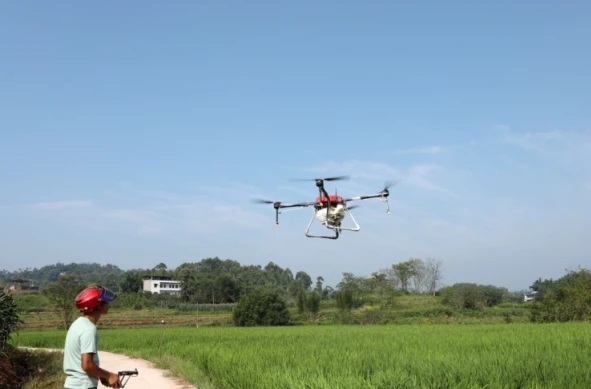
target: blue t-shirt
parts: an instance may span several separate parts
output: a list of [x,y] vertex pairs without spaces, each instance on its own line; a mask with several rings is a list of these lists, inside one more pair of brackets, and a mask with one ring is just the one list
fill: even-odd
[[81,316],[74,321],[70,327],[67,333],[64,350],[63,370],[67,377],[64,384],[65,388],[78,389],[86,389],[98,386],[98,377],[89,376],[81,367],[81,354],[86,353],[93,353],[93,359],[96,365],[99,366],[98,347],[98,337],[96,325],[86,317]]

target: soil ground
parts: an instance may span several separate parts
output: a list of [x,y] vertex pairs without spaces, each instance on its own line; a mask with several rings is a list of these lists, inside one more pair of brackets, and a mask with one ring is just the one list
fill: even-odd
[[[167,371],[156,367],[150,362],[142,359],[127,357],[129,356],[102,351],[100,351],[100,360],[101,367],[114,372],[122,370],[132,370],[137,369],[139,375],[130,377],[128,381],[125,377],[125,389],[144,389],[148,388],[159,389],[197,389],[195,386],[172,377],[168,376]],[[98,388],[107,388],[99,383]],[[49,350],[61,352],[63,350],[55,349]]]

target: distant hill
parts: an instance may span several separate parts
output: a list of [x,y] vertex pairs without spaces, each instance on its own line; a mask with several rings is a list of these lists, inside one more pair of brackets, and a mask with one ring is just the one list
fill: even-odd
[[107,286],[117,282],[124,273],[124,271],[118,267],[110,264],[104,265],[96,263],[74,263],[66,264],[58,262],[56,264],[44,266],[40,268],[27,269],[11,272],[4,270],[0,270],[0,284],[6,285],[9,281],[18,279],[32,281],[40,288],[57,281],[58,277],[65,274],[73,274],[78,276],[83,283],[97,283]]

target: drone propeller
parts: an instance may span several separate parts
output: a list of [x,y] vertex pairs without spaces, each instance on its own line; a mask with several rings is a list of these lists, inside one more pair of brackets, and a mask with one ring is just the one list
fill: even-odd
[[338,176],[323,178],[311,178],[313,179],[307,178],[295,178],[292,180],[297,181],[334,181],[347,180],[351,177],[347,175],[342,175],[344,176]]
[[279,209],[281,206],[281,202],[279,201],[273,201],[264,199],[256,198],[250,200],[254,203],[265,204],[273,204],[273,206],[275,210],[275,224],[278,225],[279,223]]
[[274,201],[263,199],[256,198],[251,200],[251,202],[255,203],[264,204],[273,204],[277,202],[275,201]]
[[389,188],[390,188],[398,183],[397,179],[396,181],[389,180],[385,182],[384,187],[379,193],[386,197],[389,196]]

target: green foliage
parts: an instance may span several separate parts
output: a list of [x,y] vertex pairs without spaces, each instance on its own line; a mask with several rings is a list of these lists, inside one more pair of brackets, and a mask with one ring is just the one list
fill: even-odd
[[75,303],[75,297],[84,289],[85,285],[81,283],[77,276],[71,275],[62,275],[56,282],[49,285],[40,292],[47,297],[57,313],[60,315],[63,321],[63,328],[68,329],[73,319],[74,314],[77,310]]
[[77,277],[83,284],[97,283],[116,291],[119,289],[119,281],[123,271],[116,266],[111,264],[103,265],[96,263],[74,263],[66,264],[59,262],[53,265],[50,265],[39,268],[21,270],[14,272],[8,272],[4,271],[0,272],[0,280],[6,281],[12,278],[18,278],[29,279],[35,281],[41,289],[52,283],[57,282],[60,277],[64,275],[71,275]]
[[335,293],[335,298],[337,303],[337,307],[341,310],[345,311],[349,311],[357,307],[362,305],[362,301],[355,295],[359,292],[352,288],[344,288]]
[[252,290],[243,296],[237,305],[233,313],[233,320],[235,325],[240,326],[255,326],[259,325],[268,326],[275,326],[286,325],[290,323],[291,317],[285,302],[276,291],[266,288],[261,287]]
[[293,282],[292,272],[288,269],[283,269],[271,262],[264,267],[258,266],[241,266],[238,262],[228,259],[224,260],[216,257],[204,259],[196,263],[183,263],[174,272],[174,277],[181,281],[181,297],[184,303],[207,303],[218,304],[235,303],[240,299],[242,294],[248,293],[252,289],[260,286],[274,288],[282,292],[282,294],[287,294],[290,286]]
[[543,280],[539,277],[530,287],[530,289],[536,292],[537,292],[536,297],[537,301],[543,300],[546,293],[555,287],[557,282],[551,279],[547,279]]
[[17,293],[13,294],[13,298],[18,307],[20,312],[24,313],[35,312],[42,312],[47,310],[50,305],[50,300],[44,295],[38,291],[33,292],[23,293]]
[[555,282],[544,284],[543,291],[543,298],[533,303],[531,314],[531,320],[535,322],[548,322],[583,321],[591,319],[591,272],[585,268],[578,271],[570,271],[563,277]]
[[319,312],[320,308],[321,296],[318,292],[314,291],[307,294],[306,303],[306,310],[313,314],[317,314]]
[[364,304],[377,305],[384,307],[392,306],[395,297],[397,293],[392,282],[387,278],[385,274],[374,273],[369,277],[362,277],[356,276],[350,273],[344,273],[342,281],[337,286],[337,290],[333,295],[336,301],[337,307],[342,310],[349,310],[360,307]]
[[19,313],[18,308],[11,295],[5,292],[2,287],[0,290],[0,351],[4,350],[13,332],[17,329],[19,324],[22,323]]
[[457,283],[451,286],[442,288],[439,293],[442,297],[442,303],[453,306],[457,308],[462,308],[476,310],[481,310],[487,307],[493,307],[503,302],[503,298],[508,292],[506,288],[500,288],[489,285],[480,285],[473,283]]
[[401,285],[401,289],[404,291],[408,291],[409,282],[414,276],[418,274],[417,264],[417,260],[413,258],[408,261],[399,263],[392,265],[393,270],[395,275],[399,280]]
[[142,291],[143,287],[143,282],[141,274],[138,272],[131,271],[123,273],[122,279],[120,283],[119,288],[120,292],[132,292],[138,293]]
[[310,276],[305,272],[304,271],[300,271],[296,273],[294,281],[299,285],[299,287],[307,291],[311,288],[312,284],[312,280]]
[[306,306],[306,293],[304,289],[300,289],[297,294],[297,308],[299,313],[301,313],[305,312]]
[[151,297],[153,297],[151,293],[142,293],[122,292],[117,294],[117,299],[110,304],[112,308],[116,309],[121,308],[126,308],[141,309],[153,306],[153,301],[156,300]]

